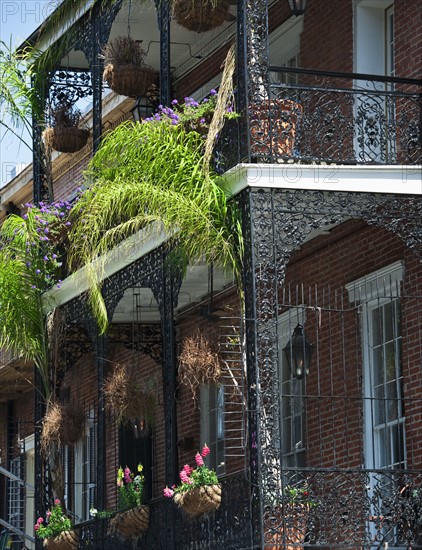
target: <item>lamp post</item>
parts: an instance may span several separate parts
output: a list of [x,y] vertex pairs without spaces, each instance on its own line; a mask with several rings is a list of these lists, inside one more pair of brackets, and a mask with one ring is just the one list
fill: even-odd
[[289,5],[292,15],[298,16],[304,14],[306,8],[307,0],[288,0]]
[[298,380],[302,379],[304,376],[309,374],[309,369],[313,351],[313,346],[311,345],[303,332],[303,325],[298,324],[294,330],[290,340],[283,349],[291,372]]
[[140,96],[138,96],[131,110],[134,122],[141,122],[143,119],[152,115],[152,108],[148,101],[144,99]]

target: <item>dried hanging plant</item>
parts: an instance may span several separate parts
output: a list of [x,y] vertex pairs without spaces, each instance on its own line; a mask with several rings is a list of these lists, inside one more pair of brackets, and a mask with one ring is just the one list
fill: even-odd
[[119,423],[124,423],[136,419],[140,419],[145,423],[147,427],[153,426],[155,421],[155,413],[157,402],[157,385],[154,379],[145,379],[140,377],[138,365],[132,363],[130,364],[115,364],[112,372],[107,377],[104,384],[104,394],[107,407],[115,414]]
[[183,339],[179,359],[179,381],[190,389],[195,399],[200,384],[207,384],[218,383],[221,375],[221,363],[217,348],[216,338],[212,331],[206,335],[198,329],[193,335]]
[[85,422],[85,415],[82,409],[70,403],[62,404],[56,402],[49,405],[43,420],[43,426],[41,436],[41,448],[44,455],[47,455],[52,445],[57,444],[58,446],[67,445],[72,445],[78,441],[82,436],[84,432]]

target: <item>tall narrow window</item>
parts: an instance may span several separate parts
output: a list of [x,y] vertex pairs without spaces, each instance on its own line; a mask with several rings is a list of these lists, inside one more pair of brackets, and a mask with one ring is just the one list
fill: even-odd
[[[362,355],[362,371],[364,403],[364,447],[365,467],[370,470],[369,478],[368,495],[374,517],[381,517],[389,512],[389,495],[397,492],[396,482],[386,471],[397,471],[406,468],[406,452],[405,419],[403,392],[403,379],[401,355],[402,337],[401,332],[400,287],[403,276],[403,267],[400,261],[347,285],[349,300],[361,305]],[[368,526],[375,540],[382,536],[384,541],[391,545],[397,543],[397,530],[390,527],[387,521],[380,531],[373,523]]]
[[367,441],[367,462],[369,466],[378,469],[389,468],[396,469],[405,468],[405,447],[403,393],[403,380],[401,359],[400,299],[390,297],[369,302],[367,316],[368,331],[367,356],[367,367],[365,371],[365,396],[367,400],[366,412],[367,422],[367,430],[373,438],[373,442]]
[[[389,94],[393,89],[393,84],[375,80],[357,80],[354,85],[363,91],[356,95],[355,108],[355,148],[358,161],[367,162],[380,161],[395,163],[397,152],[395,128],[395,97]],[[355,5],[354,36],[355,42],[354,46],[355,72],[383,76],[394,76],[394,8],[391,0],[358,0]]]
[[200,416],[201,438],[201,447],[205,442],[209,447],[211,452],[206,459],[207,465],[216,470],[217,474],[221,475],[225,473],[225,446],[224,411],[225,405],[224,386],[220,385],[211,384],[207,385],[202,385],[200,389]]
[[362,340],[365,434],[365,467],[372,469],[398,469],[406,466],[405,421],[403,399],[403,380],[401,356],[401,341],[400,285],[403,275],[403,267],[400,261],[347,285],[350,301],[361,304],[362,322]]
[[96,437],[94,419],[91,413],[86,428],[86,434],[76,443],[74,451],[74,498],[75,516],[78,521],[84,521],[89,519],[89,510],[94,504],[95,499],[96,477]]
[[285,354],[282,350],[288,343],[297,324],[303,324],[305,319],[304,308],[297,309],[288,312],[279,317],[278,329],[279,339],[279,361],[281,409],[280,425],[283,465],[284,469],[297,468],[305,467],[305,386],[306,382],[305,378],[299,380],[294,376],[289,367]]

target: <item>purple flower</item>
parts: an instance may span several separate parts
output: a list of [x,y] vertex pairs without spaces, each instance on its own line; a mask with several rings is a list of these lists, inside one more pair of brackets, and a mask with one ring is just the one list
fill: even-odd
[[213,96],[217,95],[217,91],[214,89],[213,88],[210,92],[210,95]]
[[40,269],[36,269],[35,273],[38,274],[42,273],[41,272],[41,270]]
[[178,104],[178,100],[177,99],[173,99],[171,103],[174,105]]

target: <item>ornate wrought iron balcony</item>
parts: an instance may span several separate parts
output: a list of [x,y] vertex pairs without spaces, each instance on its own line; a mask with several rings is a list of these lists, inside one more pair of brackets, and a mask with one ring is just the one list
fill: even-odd
[[422,81],[360,74],[353,74],[270,67],[270,85],[261,87],[258,98],[249,104],[247,121],[243,118],[238,119],[228,126],[221,137],[217,152],[217,166],[222,172],[240,162],[287,162],[348,164],[413,165],[422,163]]
[[[148,529],[139,540],[138,548],[161,548],[229,550],[260,548],[260,531],[267,548],[275,549],[308,547],[341,548],[382,546],[387,542],[389,547],[407,547],[418,548],[422,541],[422,493],[420,486],[422,475],[416,472],[363,470],[298,469],[283,472],[282,477],[289,480],[288,490],[282,484],[281,479],[274,480],[274,500],[262,503],[262,520],[253,526],[251,518],[252,507],[260,505],[254,501],[254,492],[247,478],[242,474],[227,479],[223,484],[223,498],[221,508],[215,513],[194,518],[189,517],[171,502],[161,498],[150,502],[150,521]],[[114,550],[127,548],[128,543],[111,531],[108,519],[98,519],[80,525],[80,548],[98,548]],[[300,490],[306,486],[306,494]]]

